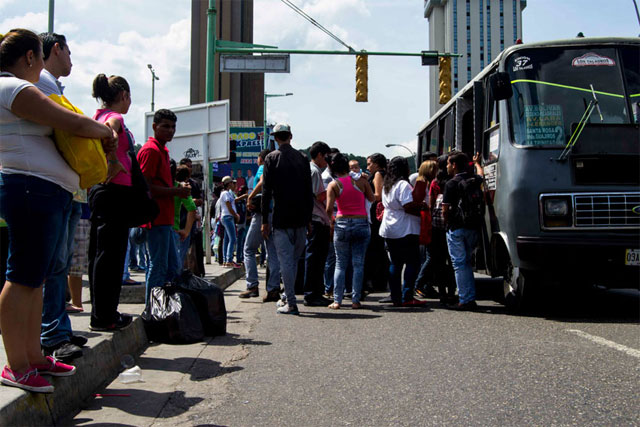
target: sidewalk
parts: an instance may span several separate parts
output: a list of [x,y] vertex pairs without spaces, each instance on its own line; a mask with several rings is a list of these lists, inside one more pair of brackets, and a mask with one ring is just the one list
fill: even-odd
[[[83,298],[84,312],[70,315],[74,333],[88,337],[83,356],[73,361],[78,371],[73,376],[64,378],[49,377],[56,390],[51,394],[39,394],[26,392],[12,387],[0,386],[0,425],[54,425],[56,421],[78,410],[82,403],[93,397],[94,393],[115,379],[122,369],[121,360],[126,354],[136,357],[143,353],[149,344],[140,315],[144,308],[144,285],[132,286],[123,286],[119,308],[120,312],[134,315],[134,321],[129,327],[117,332],[94,332],[89,329],[90,312],[91,310],[87,276],[84,277]],[[244,277],[244,268],[236,269],[223,268],[216,264],[205,265],[206,279],[212,281],[223,290],[240,278]],[[6,363],[6,356],[2,342],[0,341],[0,362],[3,367]],[[132,272],[131,278],[144,283],[144,274]]]

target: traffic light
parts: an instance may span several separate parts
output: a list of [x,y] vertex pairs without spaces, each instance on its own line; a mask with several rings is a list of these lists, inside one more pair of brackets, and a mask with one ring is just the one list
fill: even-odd
[[364,54],[357,54],[356,57],[356,102],[368,102],[368,55]]
[[451,83],[451,57],[439,57],[439,104],[446,104],[450,100],[452,96]]

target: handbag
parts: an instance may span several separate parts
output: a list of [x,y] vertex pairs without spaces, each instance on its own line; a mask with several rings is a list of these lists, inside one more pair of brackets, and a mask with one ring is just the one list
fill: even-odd
[[380,222],[382,221],[384,212],[384,206],[382,202],[378,202],[376,206],[376,219]]
[[[54,129],[54,141],[62,156],[72,169],[79,175],[81,188],[86,189],[104,181],[107,176],[107,163],[100,139],[96,139],[76,136],[69,132],[57,129]],[[52,94],[48,97],[61,106],[78,114],[84,114],[81,110],[71,104],[64,96],[60,96],[56,94]]]

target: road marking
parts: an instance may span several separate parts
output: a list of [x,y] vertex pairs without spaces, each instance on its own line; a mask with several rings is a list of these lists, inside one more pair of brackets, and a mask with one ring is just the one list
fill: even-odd
[[617,343],[603,338],[601,337],[589,334],[580,330],[568,329],[567,331],[577,334],[577,335],[596,343],[602,345],[615,349],[633,357],[640,358],[640,350],[634,349]]

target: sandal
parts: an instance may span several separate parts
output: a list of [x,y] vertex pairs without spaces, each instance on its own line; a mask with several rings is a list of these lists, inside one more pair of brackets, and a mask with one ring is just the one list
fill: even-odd
[[65,309],[66,312],[69,313],[79,313],[84,311],[85,310],[81,307],[76,306],[70,303],[67,303]]
[[341,307],[339,303],[335,302],[333,302],[327,307],[330,309],[338,310]]

